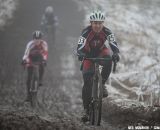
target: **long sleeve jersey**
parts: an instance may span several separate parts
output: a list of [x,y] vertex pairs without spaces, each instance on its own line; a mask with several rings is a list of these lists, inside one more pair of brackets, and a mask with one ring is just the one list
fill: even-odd
[[85,28],[82,32],[81,36],[79,37],[77,51],[79,53],[83,52],[81,53],[89,54],[99,52],[105,47],[107,47],[105,43],[106,41],[107,39],[109,44],[109,45],[111,49],[113,52],[114,53],[119,53],[119,49],[116,41],[115,40],[114,34],[107,28],[105,27],[103,27],[102,31],[98,33],[96,33],[93,31],[91,26],[89,26]]
[[23,58],[23,60],[29,61],[29,57],[34,50],[38,50],[42,55],[44,60],[47,60],[48,56],[48,46],[47,42],[46,42],[43,40],[32,40],[27,44]]

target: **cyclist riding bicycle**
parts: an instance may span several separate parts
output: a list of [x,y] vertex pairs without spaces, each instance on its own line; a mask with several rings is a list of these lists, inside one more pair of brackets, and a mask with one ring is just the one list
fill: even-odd
[[58,18],[59,17],[55,16],[53,7],[51,6],[47,6],[45,10],[44,15],[42,17],[41,23],[42,29],[45,33],[46,32],[48,31],[46,27],[49,26],[51,26],[53,28],[54,32],[55,30],[58,25]]
[[[82,91],[82,97],[84,109],[84,114],[82,118],[82,120],[88,117],[89,112],[88,114],[89,105],[91,98],[91,97],[92,77],[94,73],[94,66],[93,61],[87,59],[83,59],[84,56],[89,58],[90,57],[94,58],[98,57],[103,58],[110,58],[111,60],[103,61],[99,62],[99,64],[103,66],[101,74],[102,75],[103,93],[103,97],[107,97],[108,95],[107,89],[105,87],[105,83],[107,80],[111,72],[112,64],[112,60],[115,61],[119,62],[119,49],[115,40],[114,35],[108,28],[104,26],[105,16],[101,11],[94,11],[90,16],[90,25],[85,28],[82,32],[81,36],[79,38],[78,44],[77,51],[79,58],[80,61],[82,61],[82,69],[83,79],[84,83]],[[108,41],[111,51],[110,50],[107,46],[106,43],[106,41]]]
[[39,86],[42,86],[43,85],[42,81],[44,73],[44,67],[46,66],[46,62],[48,57],[48,45],[46,41],[42,40],[42,32],[40,31],[37,31],[33,32],[33,40],[32,40],[27,44],[23,58],[22,63],[23,66],[24,64],[27,68],[27,74],[28,72],[27,79],[27,84],[26,82],[27,88],[27,96],[26,101],[29,101],[30,95],[29,95],[31,80],[33,72],[33,64],[31,63],[37,62],[41,63],[39,67]]

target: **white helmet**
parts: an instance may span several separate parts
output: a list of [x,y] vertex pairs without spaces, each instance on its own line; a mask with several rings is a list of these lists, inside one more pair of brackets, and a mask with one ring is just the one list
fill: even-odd
[[102,21],[102,23],[105,19],[105,17],[104,13],[103,13],[100,11],[93,11],[95,12],[91,13],[90,17],[90,21]]
[[54,12],[54,10],[52,6],[47,6],[45,10],[46,15],[47,14],[50,14]]

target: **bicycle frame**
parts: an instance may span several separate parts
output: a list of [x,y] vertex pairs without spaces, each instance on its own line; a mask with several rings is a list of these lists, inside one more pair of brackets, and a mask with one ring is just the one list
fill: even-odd
[[86,59],[94,61],[94,74],[92,80],[93,78],[92,82],[93,80],[92,90],[91,101],[89,107],[89,120],[91,125],[100,125],[101,121],[101,117],[102,105],[103,92],[102,81],[102,77],[100,72],[99,65],[98,61],[107,60],[112,60],[109,58],[84,58]]
[[38,91],[39,77],[39,65],[38,64],[34,64],[33,67],[32,79],[31,83],[32,82],[30,89],[30,92],[37,92]]
[[37,107],[38,102],[37,98],[37,94],[39,86],[39,68],[40,64],[41,64],[43,63],[35,62],[34,64],[34,61],[31,65],[33,68],[32,77],[31,78],[29,91],[30,95],[29,93],[30,97],[30,101],[31,105],[33,108]]
[[94,64],[95,70],[93,78],[93,83],[92,92],[92,96],[93,100],[97,98],[99,96],[103,96],[101,95],[97,95],[96,91],[97,91],[98,88],[97,87],[98,83],[97,85],[98,79],[100,81],[100,85],[102,85],[102,81],[101,83],[102,79],[102,77],[100,73],[99,66],[99,64],[97,62]]
[[30,89],[31,101],[31,105],[33,108],[37,107],[38,99],[37,98],[37,94],[39,86],[39,65],[34,65],[33,67],[33,71],[31,83]]
[[93,78],[92,93],[91,97],[92,101],[91,99],[90,110],[90,124],[93,125],[100,125],[101,120],[102,102],[103,95],[102,80],[102,76],[101,76],[98,63],[97,62],[93,65],[95,66],[95,70]]

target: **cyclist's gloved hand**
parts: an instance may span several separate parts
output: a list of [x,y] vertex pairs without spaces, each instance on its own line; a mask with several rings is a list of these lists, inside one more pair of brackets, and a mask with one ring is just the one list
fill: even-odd
[[117,62],[121,59],[120,58],[118,53],[114,53],[112,56],[112,60],[115,62]]
[[27,61],[26,60],[22,60],[21,65],[23,66],[27,64]]
[[78,60],[81,61],[82,61],[85,56],[85,54],[81,52],[78,52]]
[[43,60],[42,63],[45,67],[47,65],[47,61],[45,60]]
[[78,56],[78,60],[81,61],[83,60],[83,57],[82,56]]

